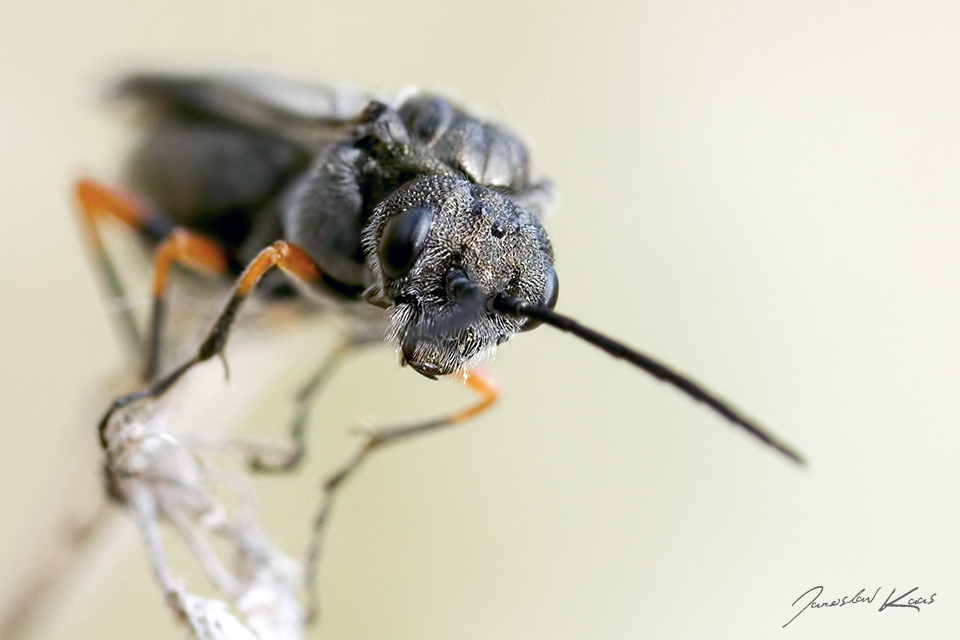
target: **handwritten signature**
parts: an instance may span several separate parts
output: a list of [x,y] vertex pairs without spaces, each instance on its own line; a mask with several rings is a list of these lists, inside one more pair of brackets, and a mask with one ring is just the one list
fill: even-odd
[[[808,609],[818,609],[828,607],[834,607],[858,604],[872,604],[882,588],[878,587],[872,596],[864,596],[865,589],[861,589],[857,594],[852,597],[847,596],[829,601],[818,601],[824,591],[824,586],[816,586],[806,591],[795,600],[791,606],[795,606],[809,594],[813,594],[810,600],[782,627],[785,627],[795,620],[799,615]],[[936,593],[932,593],[929,597],[918,596],[907,598],[920,588],[915,587],[895,598],[896,589],[891,590],[890,594],[880,606],[877,612],[882,612],[887,609],[900,608],[911,608],[919,612],[921,605],[934,604]],[[906,597],[907,601],[902,602]]]

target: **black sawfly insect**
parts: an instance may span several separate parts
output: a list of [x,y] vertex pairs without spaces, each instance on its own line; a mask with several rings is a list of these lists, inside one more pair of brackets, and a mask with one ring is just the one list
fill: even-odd
[[[116,189],[91,180],[79,180],[76,192],[88,237],[111,295],[123,297],[122,283],[100,240],[99,225],[104,218],[121,219],[153,246],[155,257],[153,309],[145,331],[128,310],[120,317],[125,334],[142,354],[143,388],[115,400],[100,424],[100,439],[110,463],[109,428],[117,411],[140,400],[161,397],[194,365],[222,354],[239,308],[252,293],[267,299],[297,296],[317,297],[351,319],[346,340],[300,396],[304,407],[332,366],[357,345],[384,340],[398,348],[400,363],[429,378],[455,374],[480,400],[461,411],[413,425],[371,432],[368,445],[325,484],[331,494],[370,451],[398,439],[460,422],[490,407],[497,395],[497,382],[477,366],[514,335],[546,324],[572,334],[678,388],[797,463],[803,462],[797,453],[702,385],[645,355],[554,311],[560,291],[552,248],[542,223],[553,202],[551,183],[531,180],[526,147],[508,128],[472,115],[446,98],[413,91],[388,100],[268,76],[144,74],[130,75],[115,85],[111,97],[136,109],[144,132],[127,165],[125,186]],[[235,281],[231,298],[193,357],[167,368],[161,361],[168,273],[174,263]],[[303,419],[293,425],[293,448],[280,460],[252,456],[250,465],[264,471],[294,468],[304,454]]]

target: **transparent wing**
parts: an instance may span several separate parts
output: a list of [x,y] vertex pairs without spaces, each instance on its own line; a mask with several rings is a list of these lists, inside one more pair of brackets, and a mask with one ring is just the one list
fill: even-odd
[[272,133],[309,148],[338,139],[348,132],[373,96],[351,88],[303,82],[279,76],[254,72],[195,75],[155,72],[142,72],[126,76],[114,85],[108,95],[111,99],[136,105],[147,117],[177,114],[183,117],[221,121]]

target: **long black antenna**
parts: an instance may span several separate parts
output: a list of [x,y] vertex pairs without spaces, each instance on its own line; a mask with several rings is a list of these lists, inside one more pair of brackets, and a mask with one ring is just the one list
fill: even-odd
[[493,309],[503,314],[526,317],[552,326],[563,331],[569,332],[598,347],[614,357],[624,359],[663,381],[676,387],[694,399],[704,403],[731,422],[741,427],[758,439],[777,450],[798,464],[805,464],[803,458],[788,446],[780,442],[764,429],[744,416],[730,405],[689,378],[637,351],[589,328],[544,306],[534,305],[500,292],[492,300]]

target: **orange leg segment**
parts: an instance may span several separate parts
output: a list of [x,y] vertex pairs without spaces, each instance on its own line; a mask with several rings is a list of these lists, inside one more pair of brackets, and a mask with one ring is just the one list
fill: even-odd
[[478,401],[462,410],[412,425],[397,427],[375,429],[367,432],[368,440],[361,452],[361,458],[372,450],[393,442],[426,432],[463,423],[489,409],[500,395],[500,382],[491,371],[480,367],[460,373],[460,382],[468,389],[479,397]]
[[220,275],[227,270],[227,258],[219,244],[205,237],[183,228],[177,228],[156,248],[155,261],[154,296],[161,297],[166,289],[168,273],[173,263],[177,262],[193,270],[205,271],[213,275]]
[[[105,218],[114,218],[134,229],[143,230],[147,225],[147,206],[131,194],[110,188],[89,179],[80,179],[75,185],[74,193],[79,209],[81,226],[92,255],[97,263],[97,267],[112,299],[122,303],[127,297],[121,280],[113,264],[104,247],[99,230],[99,226]],[[140,330],[129,308],[122,304],[119,307],[119,320],[122,331],[132,351],[139,356],[142,345]]]
[[321,276],[321,271],[312,258],[303,250],[297,246],[284,241],[278,241],[262,251],[258,255],[243,272],[237,284],[236,295],[245,296],[249,293],[269,268],[276,266],[289,275],[302,281],[309,283],[318,282]]
[[307,283],[317,283],[323,275],[320,268],[305,251],[293,244],[283,241],[278,241],[261,251],[240,275],[234,293],[198,352],[197,361],[204,361],[223,351],[231,327],[240,307],[266,272],[273,267],[277,267],[291,277]]
[[488,369],[476,368],[464,374],[462,384],[479,396],[479,401],[475,404],[450,416],[450,423],[458,423],[468,420],[485,411],[492,406],[499,396],[500,390],[500,382]]
[[98,218],[109,215],[123,222],[133,228],[141,228],[144,223],[146,208],[142,202],[131,194],[111,188],[89,179],[79,179],[75,185],[75,194],[82,211],[90,222],[94,223]]
[[224,273],[228,266],[228,259],[220,245],[210,239],[184,228],[177,227],[156,247],[153,295],[154,297],[144,363],[143,380],[152,381],[158,372],[163,323],[166,312],[166,305],[164,297],[167,288],[169,271],[175,262],[194,270],[216,275]]

